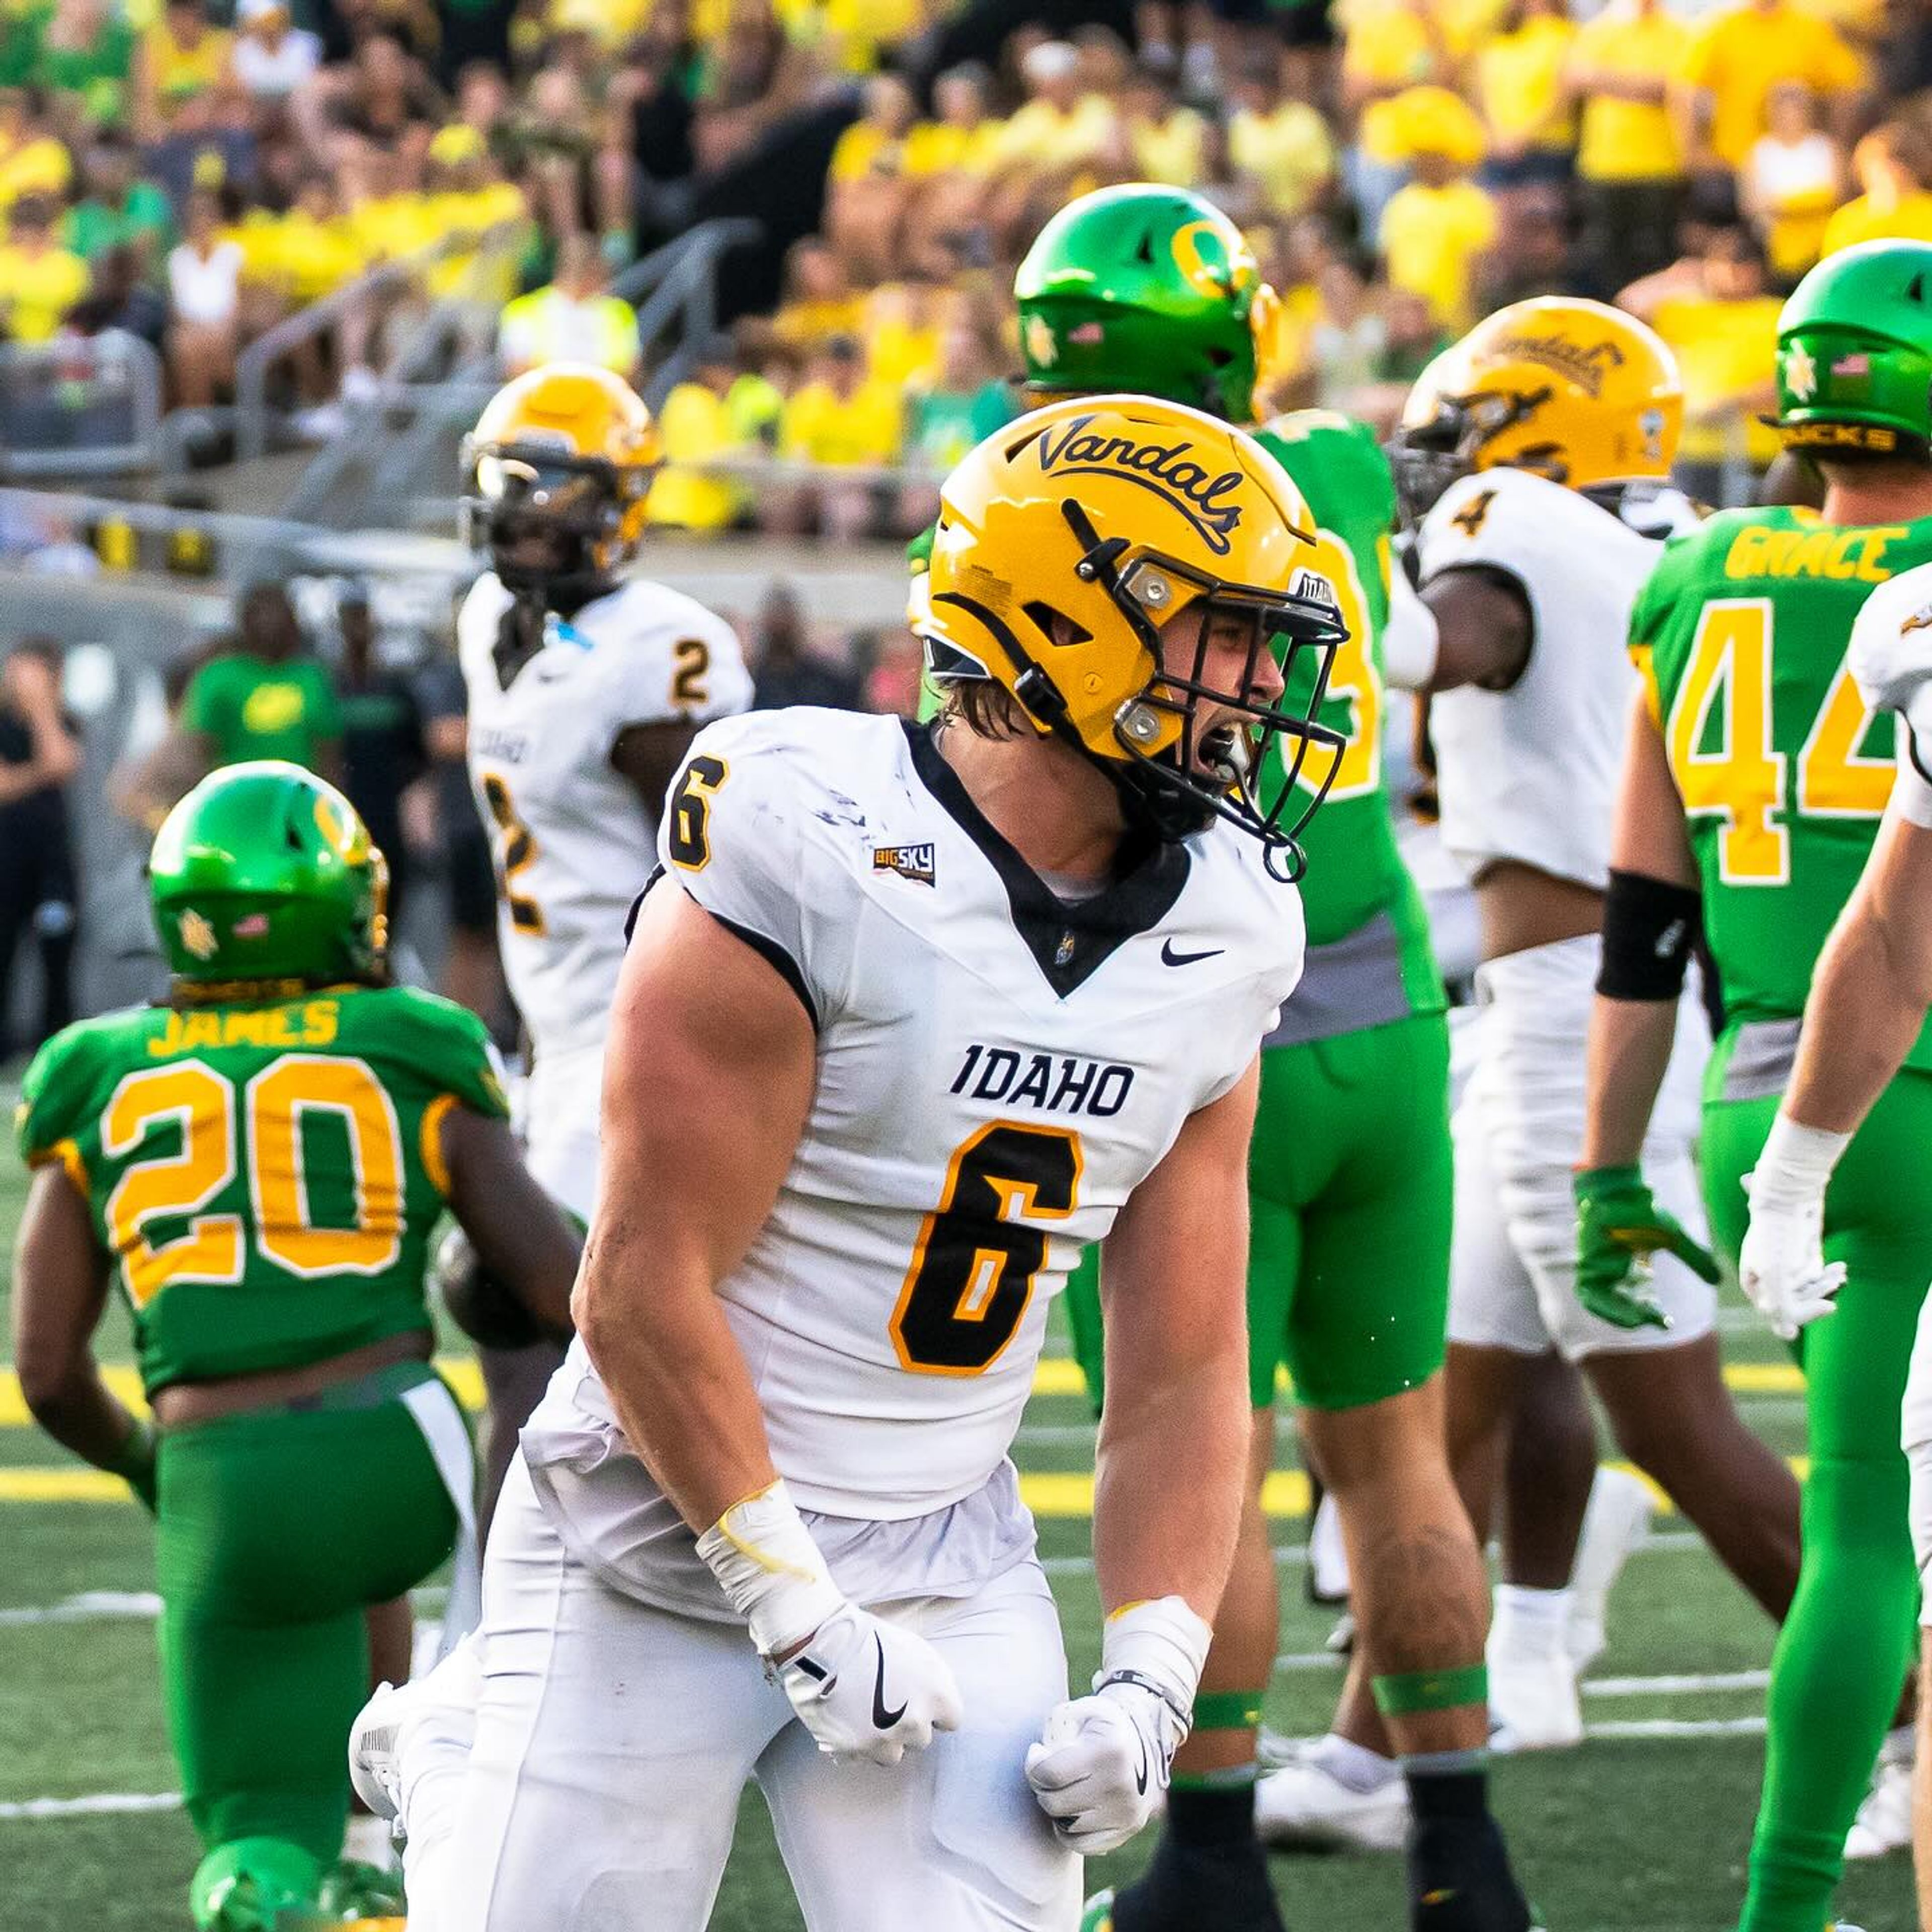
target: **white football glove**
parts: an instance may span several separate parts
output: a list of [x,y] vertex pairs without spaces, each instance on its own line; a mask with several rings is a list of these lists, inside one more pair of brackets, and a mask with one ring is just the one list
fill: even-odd
[[1102,1660],[1093,1695],[1062,1702],[1049,1714],[1040,1741],[1029,1748],[1024,1768],[1029,1783],[1061,1843],[1084,1856],[1101,1856],[1124,1845],[1148,1822],[1168,1783],[1172,1756],[1190,1728],[1192,1706],[1210,1634],[1209,1627],[1180,1598],[1172,1597],[1132,1606],[1110,1618],[1103,1640]]
[[808,1643],[778,1666],[778,1678],[795,1711],[824,1753],[836,1759],[862,1758],[886,1766],[898,1763],[907,1751],[928,1745],[935,1732],[956,1730],[962,1715],[962,1696],[952,1670],[938,1652],[923,1638],[848,1603],[821,1624]]
[[832,1580],[820,1552],[780,1481],[734,1505],[697,1540],[698,1550],[746,1623],[753,1641],[821,1751],[837,1758],[860,1757],[887,1766],[930,1743],[934,1731],[957,1729],[962,1717],[961,1694],[950,1666],[926,1640],[849,1603]]
[[1836,1295],[1846,1279],[1844,1264],[1826,1262],[1821,1252],[1824,1195],[1833,1166],[1850,1136],[1804,1126],[1780,1112],[1756,1166],[1743,1180],[1750,1203],[1750,1218],[1739,1254],[1739,1285],[1778,1338],[1790,1342],[1804,1326],[1834,1311]]

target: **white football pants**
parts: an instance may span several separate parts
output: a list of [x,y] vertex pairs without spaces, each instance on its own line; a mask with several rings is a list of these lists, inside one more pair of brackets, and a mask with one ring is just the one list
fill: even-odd
[[782,1852],[810,1932],[1073,1932],[1082,1911],[1082,1862],[1057,1844],[1023,1777],[1024,1753],[1067,1688],[1058,1616],[1042,1571],[1030,1561],[1009,1570],[968,1600],[929,1598],[879,1610],[932,1640],[952,1666],[964,1697],[964,1724],[892,1768],[836,1764],[820,1754],[740,1627],[674,1616],[613,1591],[568,1556],[538,1503],[520,1457],[512,1467],[492,1530],[484,1580],[484,1684],[452,1855],[431,1862],[449,1895],[422,1901],[428,1922],[472,1932],[703,1932],[721,1887],[743,1786],[755,1780],[772,1813]]
[[524,1144],[526,1161],[532,1176],[554,1198],[587,1223],[594,1210],[599,1159],[599,1128],[603,1052],[602,1044],[538,1058],[520,1092],[516,1124]]
[[1902,1443],[1910,1468],[1910,1514],[1922,1590],[1921,1624],[1932,1628],[1932,1292],[1928,1294],[1922,1307],[1902,1406]]
[[[1478,968],[1479,1016],[1474,1069],[1454,1114],[1455,1186],[1449,1335],[1455,1342],[1538,1355],[1554,1348],[1573,1362],[1596,1353],[1676,1347],[1707,1334],[1715,1321],[1715,1292],[1672,1256],[1655,1256],[1652,1288],[1673,1325],[1624,1330],[1590,1314],[1575,1295],[1576,1221],[1571,1172],[1582,1155],[1586,1096],[1586,1042],[1600,946],[1595,936],[1585,936],[1508,956]],[[1688,1000],[1680,1004],[1678,1042],[1643,1154],[1643,1174],[1658,1202],[1699,1240],[1707,1238],[1706,1216],[1692,1152],[1699,1120],[1698,1088],[1710,1042],[1701,1015]]]

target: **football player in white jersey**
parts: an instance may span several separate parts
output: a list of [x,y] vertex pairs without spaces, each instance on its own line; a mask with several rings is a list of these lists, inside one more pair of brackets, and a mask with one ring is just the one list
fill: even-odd
[[[1699,1241],[1704,1221],[1691,1154],[1708,1030],[1694,1001],[1680,1004],[1677,1049],[1643,1164],[1658,1199],[1633,1169],[1571,1178],[1583,1149],[1586,1034],[1599,968],[1614,787],[1637,675],[1624,650],[1631,606],[1672,529],[1696,514],[1666,478],[1684,409],[1682,383],[1670,350],[1645,325],[1600,303],[1544,297],[1501,310],[1432,363],[1412,394],[1397,440],[1396,469],[1418,530],[1421,592],[1441,634],[1431,713],[1444,846],[1475,886],[1482,927],[1479,1061],[1456,1117],[1456,1174],[1448,1400],[1452,1456],[1478,1534],[1485,1534],[1513,1411],[1529,1364],[1551,1350],[1583,1366],[1624,1452],[1661,1485],[1768,1611],[1781,1616],[1796,1585],[1798,1493],[1788,1471],[1738,1418],[1724,1384],[1714,1323],[1715,1263]],[[1502,1743],[1525,1749],[1574,1744],[1582,1732],[1568,1625],[1569,1571],[1589,1486],[1586,1473],[1569,1496],[1552,1484],[1550,1510],[1570,1513],[1538,1541],[1564,1553],[1556,1574],[1505,1569],[1490,1643],[1491,1702]],[[1651,1263],[1647,1294],[1624,1287],[1633,1247]]]
[[[491,1932],[625,1924],[697,1932],[712,1911],[745,1783],[759,1783],[812,1932],[1072,1932],[1082,1911],[1080,1858],[1122,1844],[1151,1813],[1189,1718],[1239,1518],[1246,1462],[1245,1166],[1260,1041],[1301,970],[1295,834],[1312,803],[1291,787],[1266,811],[1252,782],[1272,739],[1288,757],[1340,742],[1312,719],[1342,627],[1310,556],[1306,508],[1275,460],[1239,430],[1180,406],[1116,396],[1054,404],[1006,428],[964,461],[944,490],[926,620],[958,680],[933,726],[806,710],[757,716],[703,732],[675,785],[618,990],[605,1073],[601,1191],[575,1302],[580,1337],[524,1436],[490,1544],[477,1724],[460,1802],[418,1803],[440,1770],[411,1748],[430,1728],[392,1703],[380,1781],[410,1833],[412,1925]],[[1060,1628],[1008,1451],[1030,1388],[1052,1299],[1085,1243],[1107,1240],[1107,1382],[1094,1513],[1103,1658],[1090,1694],[1069,1698]],[[1308,710],[1288,706],[1275,647],[1320,659]]]
[[[699,725],[748,706],[752,683],[730,625],[688,598],[661,584],[618,574],[636,549],[658,446],[650,412],[621,378],[592,365],[555,362],[512,381],[486,408],[464,450],[470,527],[493,560],[460,609],[457,640],[466,692],[469,770],[497,860],[500,953],[532,1056],[522,1126],[530,1169],[561,1204],[586,1222],[594,1204],[601,1052],[624,948],[624,917],[638,878],[648,871],[662,800]],[[484,1460],[485,1510],[494,1502],[517,1432],[562,1357],[532,1337],[524,1346],[483,1348],[491,1412]],[[483,1343],[518,1340],[514,1324],[496,1333],[484,1318],[473,1325]]]

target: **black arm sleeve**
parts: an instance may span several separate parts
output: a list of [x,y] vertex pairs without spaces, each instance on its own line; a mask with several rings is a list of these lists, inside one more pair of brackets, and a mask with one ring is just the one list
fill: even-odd
[[1702,901],[1699,891],[1646,875],[1612,869],[1606,894],[1600,970],[1595,991],[1612,999],[1651,1002],[1675,1000],[1682,994],[1689,960],[1702,936]]

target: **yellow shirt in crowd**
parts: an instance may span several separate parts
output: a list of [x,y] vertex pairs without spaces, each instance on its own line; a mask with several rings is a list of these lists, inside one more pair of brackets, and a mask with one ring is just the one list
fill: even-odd
[[742,487],[720,478],[704,476],[691,466],[732,452],[737,442],[728,402],[702,382],[678,384],[667,396],[656,418],[665,461],[652,482],[646,504],[646,518],[653,523],[698,530],[722,530],[732,521],[744,496]]
[[57,246],[31,254],[17,245],[0,245],[0,322],[14,340],[27,343],[45,342],[56,334],[67,310],[86,296],[90,286],[89,272],[82,258]]
[[976,176],[986,172],[1005,123],[990,117],[970,130],[944,122],[916,124],[906,136],[902,166],[908,176],[924,177],[952,171]]
[[1766,102],[1772,88],[1784,80],[1799,80],[1822,93],[1841,92],[1860,85],[1863,66],[1850,45],[1828,21],[1781,0],[1767,9],[1743,0],[1703,20],[1694,32],[1679,72],[1684,83],[1713,97],[1708,143],[1716,156],[1732,169],[1742,165],[1766,126]]
[[906,142],[890,138],[884,130],[868,122],[860,121],[845,128],[835,145],[828,168],[828,180],[836,183],[860,180],[876,172],[896,175],[904,171]]
[[[1611,183],[1671,178],[1683,172],[1681,146],[1668,109],[1662,100],[1652,104],[1592,94],[1581,106],[1577,172],[1584,179]],[[1631,0],[1612,0],[1604,12],[1581,28],[1572,44],[1572,60],[1576,67],[1605,70],[1622,78],[1667,82],[1685,64],[1692,38],[1690,26],[1664,9],[1640,16]]]
[[1178,108],[1160,122],[1140,122],[1130,129],[1130,140],[1136,172],[1142,180],[1188,189],[1198,185],[1204,176],[1207,128],[1201,116],[1190,108]]
[[1861,196],[1834,212],[1826,225],[1822,242],[1822,253],[1828,255],[1863,242],[1876,239],[1904,239],[1932,244],[1932,192],[1910,192],[1890,208],[1880,209],[1869,196]]
[[164,101],[206,92],[221,83],[229,71],[233,36],[224,29],[206,28],[194,47],[184,47],[172,38],[164,17],[148,29],[142,39],[148,74],[156,94]]
[[1115,124],[1113,109],[1100,95],[1088,93],[1065,113],[1046,100],[1033,100],[1022,106],[1004,124],[993,145],[991,160],[994,166],[1002,170],[1023,166],[1057,172],[1077,167],[1099,155],[1112,138]]
[[1334,147],[1326,124],[1318,111],[1306,102],[1288,100],[1265,115],[1242,108],[1229,118],[1228,153],[1235,170],[1256,182],[1271,213],[1279,215],[1296,215],[1308,208],[1318,188],[1334,170]]
[[1476,100],[1491,131],[1500,140],[1550,148],[1568,148],[1575,140],[1574,115],[1562,110],[1564,66],[1577,31],[1568,20],[1541,16],[1526,21],[1515,33],[1498,34],[1482,47],[1476,59]]
[[[1738,446],[1738,430],[1723,423],[1700,422],[1700,416],[1730,404],[1744,404],[1768,380],[1774,368],[1780,298],[1770,295],[1738,301],[1720,300],[1699,294],[1669,298],[1660,304],[1653,320],[1655,329],[1677,355],[1684,386],[1687,418],[1680,445],[1681,454],[1690,460],[1720,461]],[[1754,410],[1744,410],[1742,447],[1754,463],[1768,464],[1780,448],[1776,434],[1756,422]]]
[[779,448],[782,456],[836,467],[890,464],[898,453],[903,425],[900,392],[876,380],[867,380],[848,400],[842,400],[828,383],[812,381],[801,386],[784,403],[779,418]]
[[73,170],[67,146],[58,140],[46,137],[24,142],[0,157],[0,212],[22,196],[34,194],[63,196],[71,182]]
[[1476,260],[1495,242],[1498,227],[1495,203],[1484,190],[1465,179],[1437,189],[1412,182],[1393,196],[1384,213],[1380,237],[1390,284],[1422,296],[1439,324],[1460,333],[1473,325],[1472,287]]

